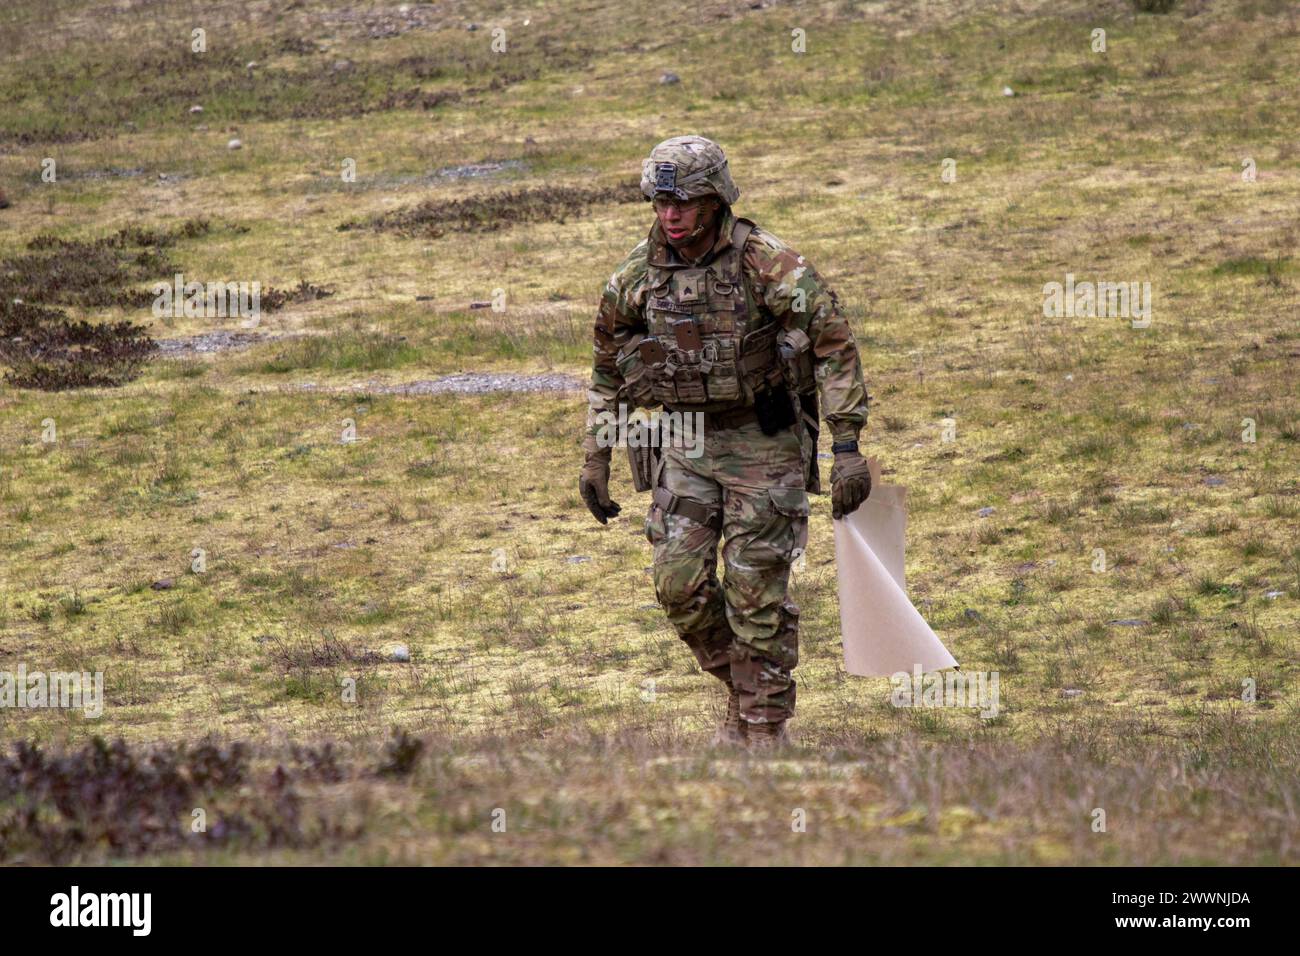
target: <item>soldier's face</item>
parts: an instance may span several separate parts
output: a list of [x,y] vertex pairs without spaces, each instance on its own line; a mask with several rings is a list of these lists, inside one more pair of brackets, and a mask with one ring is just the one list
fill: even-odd
[[669,243],[675,245],[686,240],[702,222],[707,229],[717,208],[717,202],[707,197],[683,202],[669,202],[663,199],[656,200],[654,206],[661,228]]

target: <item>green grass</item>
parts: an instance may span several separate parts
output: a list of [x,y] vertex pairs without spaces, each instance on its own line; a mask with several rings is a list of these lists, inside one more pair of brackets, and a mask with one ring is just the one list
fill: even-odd
[[[335,289],[263,314],[251,349],[152,362],[140,379],[116,390],[0,391],[0,639],[4,662],[106,672],[104,717],[0,708],[0,736],[63,748],[121,735],[134,747],[198,741],[210,732],[250,745],[257,787],[283,762],[315,814],[340,813],[360,831],[278,852],[265,839],[155,847],[152,861],[744,862],[803,805],[818,823],[767,862],[1295,863],[1296,731],[1300,419],[1294,401],[1297,28],[1281,4],[1211,2],[1140,17],[1079,2],[909,7],[799,4],[747,10],[701,28],[684,2],[644,9],[545,3],[522,14],[501,3],[413,4],[412,28],[372,39],[396,5],[308,0],[276,15],[191,0],[90,18],[78,3],[17,0],[0,23],[0,181],[15,206],[0,213],[0,258],[23,257],[38,234],[90,242],[129,227],[167,231],[206,218],[210,231],[175,236],[165,253],[190,278]],[[967,671],[999,670],[1004,704],[998,718],[890,707],[887,680],[848,679],[842,666],[829,502],[815,497],[807,561],[792,588],[803,615],[797,751],[789,761],[749,761],[705,749],[721,700],[653,604],[640,497],[616,455],[612,490],[624,516],[600,527],[577,497],[582,393],[392,396],[383,387],[463,371],[589,374],[591,320],[604,281],[650,225],[644,203],[544,204],[500,228],[411,235],[341,226],[415,209],[511,209],[508,194],[560,197],[629,183],[653,142],[692,130],[726,146],[745,213],[798,248],[832,284],[853,323],[873,400],[865,444],[909,491],[908,582],[912,597]],[[1042,287],[1069,274],[1083,280],[1152,282],[1153,323],[1042,317]],[[239,328],[238,320],[167,318],[106,299],[64,305],[73,319],[146,321],[157,339]],[[284,753],[286,742],[336,745],[346,784],[323,784]],[[1088,792],[1129,821],[1106,841],[1092,839]],[[485,826],[500,805],[532,840],[495,843]],[[184,40],[195,23],[207,25],[210,53],[194,60]],[[505,161],[503,172],[458,179],[449,169]],[[222,791],[213,806],[243,813],[254,796]],[[507,28],[508,53],[490,53],[490,26]],[[1092,26],[1107,29],[1108,53],[1089,51]],[[791,25],[807,30],[807,53],[790,52]],[[44,157],[57,159],[58,183],[39,180]],[[146,289],[145,272],[126,269],[126,289]],[[939,441],[943,418],[957,421],[956,443]]]

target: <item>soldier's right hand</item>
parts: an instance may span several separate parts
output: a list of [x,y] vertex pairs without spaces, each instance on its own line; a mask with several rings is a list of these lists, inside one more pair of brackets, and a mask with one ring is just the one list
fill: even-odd
[[[617,518],[621,509],[620,504],[610,497],[610,456],[611,450],[600,447],[587,447],[586,452],[586,462],[577,481],[577,490],[595,518],[600,524],[607,524],[611,518]],[[586,444],[591,445],[590,439]]]
[[589,461],[582,470],[582,476],[577,481],[577,490],[599,523],[605,524],[612,518],[617,518],[621,509],[620,504],[610,497],[610,463],[606,462],[600,465],[601,471],[593,470]]

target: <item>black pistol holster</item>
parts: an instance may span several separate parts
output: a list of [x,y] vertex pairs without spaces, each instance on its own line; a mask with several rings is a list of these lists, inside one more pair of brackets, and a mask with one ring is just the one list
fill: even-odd
[[756,394],[754,407],[760,428],[765,435],[774,436],[784,429],[791,427],[797,420],[791,395],[783,384],[778,384]]

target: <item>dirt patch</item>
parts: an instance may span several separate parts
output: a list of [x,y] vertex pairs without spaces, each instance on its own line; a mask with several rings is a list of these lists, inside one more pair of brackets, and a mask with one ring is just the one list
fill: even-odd
[[561,222],[595,204],[640,202],[643,198],[638,185],[627,183],[614,186],[588,188],[580,187],[537,187],[454,200],[429,200],[412,208],[386,213],[366,221],[353,220],[339,225],[339,231],[366,227],[412,237],[436,238],[451,232],[485,232],[498,230],[521,222]]

